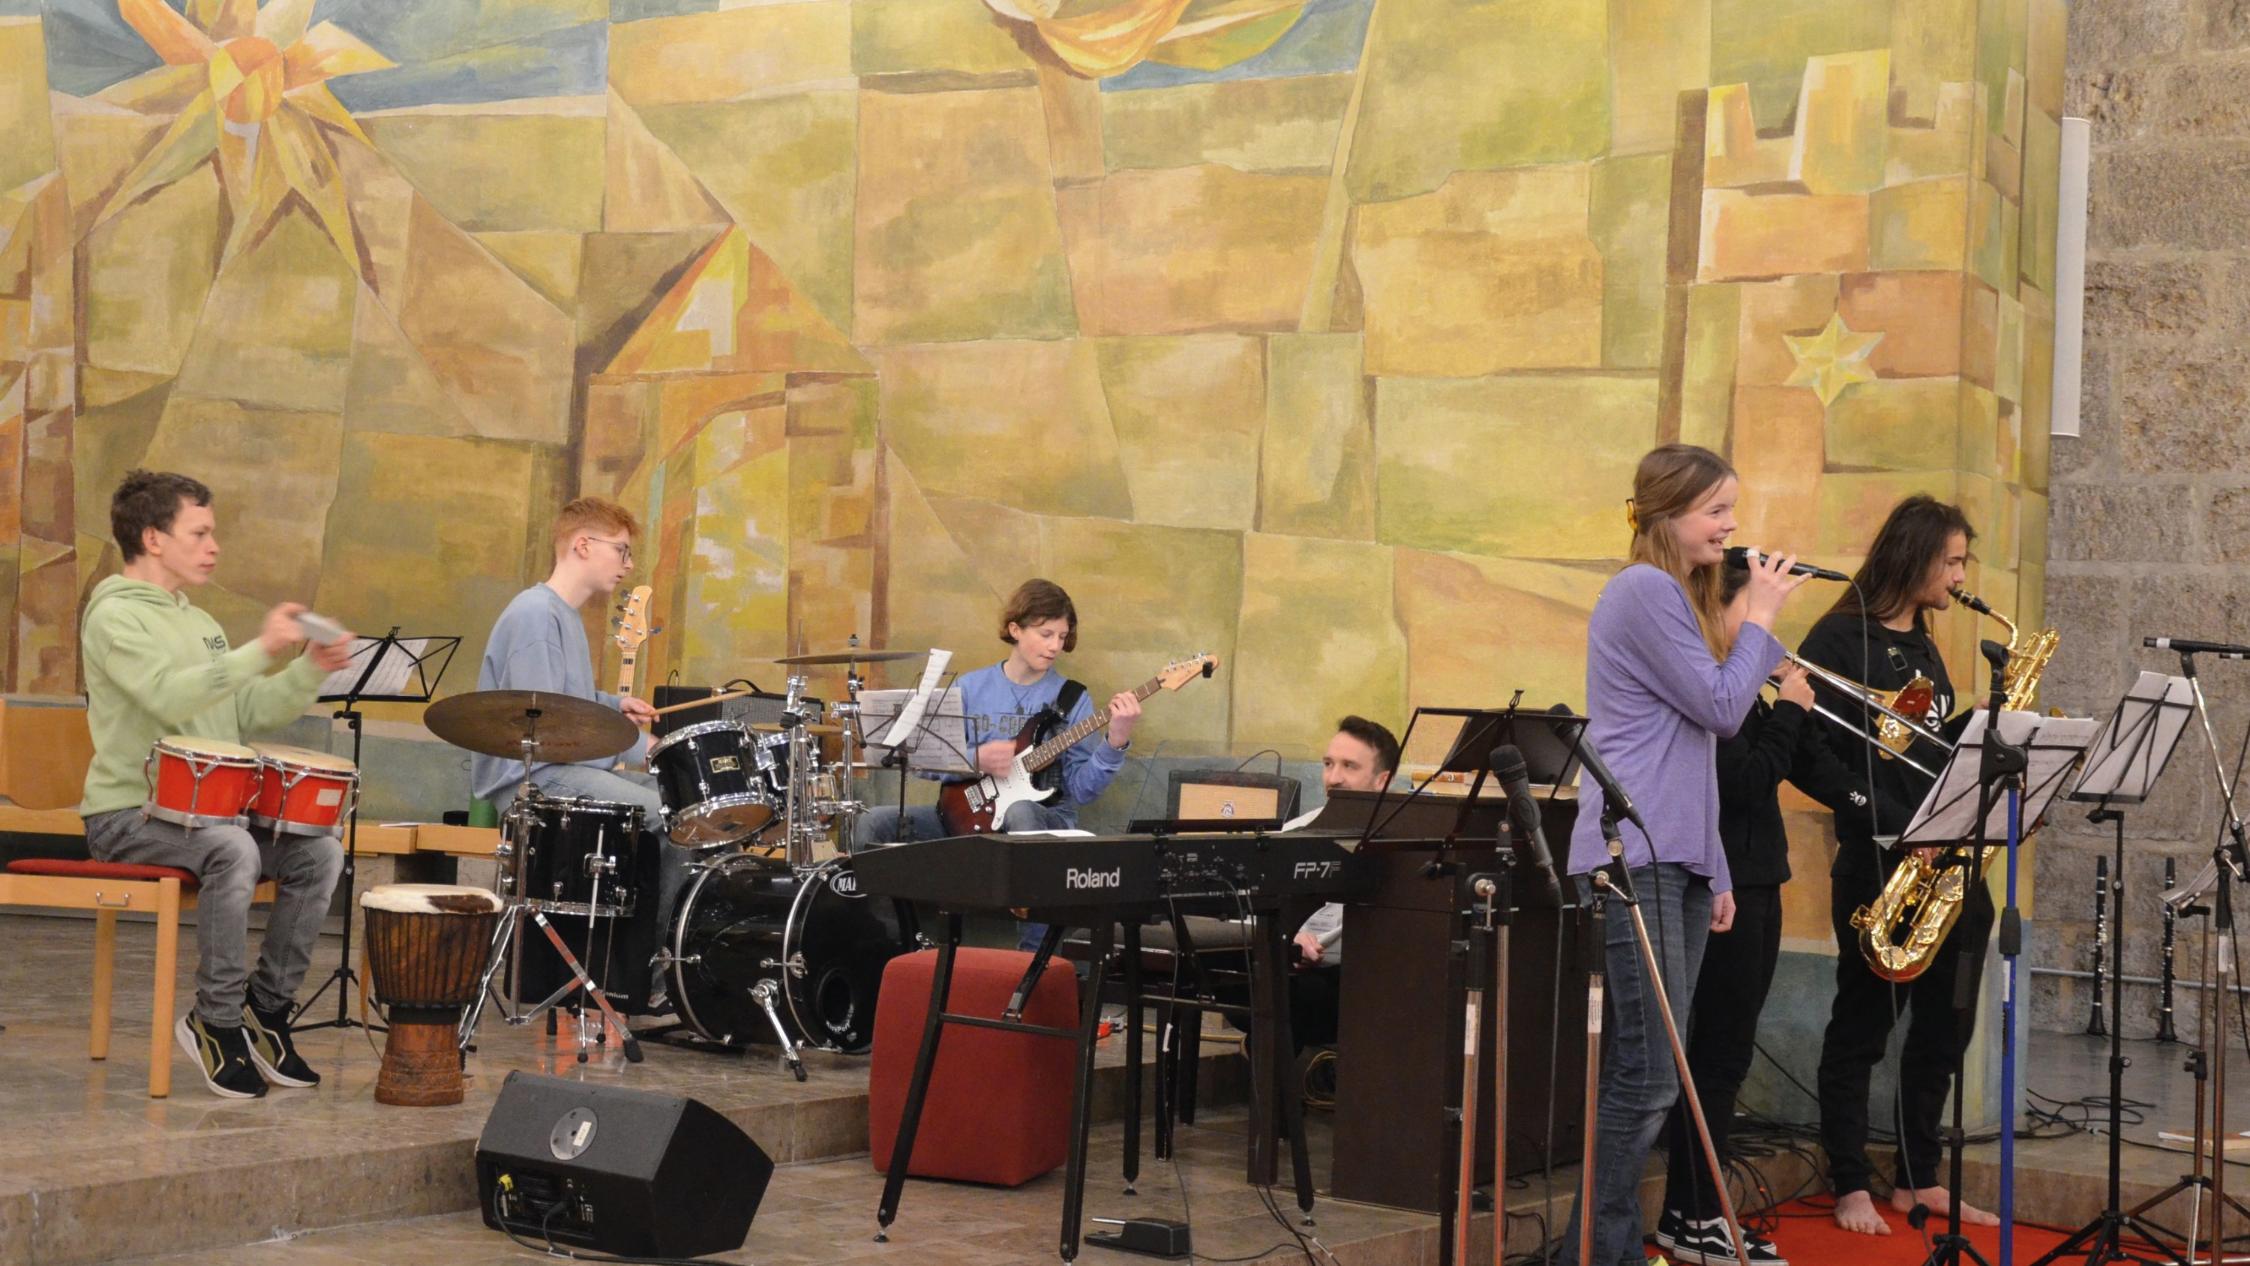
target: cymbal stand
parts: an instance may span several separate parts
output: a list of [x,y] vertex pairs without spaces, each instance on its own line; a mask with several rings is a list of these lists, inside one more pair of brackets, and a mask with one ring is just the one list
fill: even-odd
[[[1597,904],[1606,896],[1623,904],[1634,931],[1642,963],[1680,1081],[1680,1096],[1692,1121],[1710,1173],[1714,1176],[1722,1214],[1739,1266],[1751,1266],[1730,1191],[1722,1177],[1726,1172],[1715,1149],[1664,982],[1664,978],[1623,857],[1624,848],[1615,811],[1605,805],[1602,826],[1611,862],[1590,876]],[[1597,1057],[1590,1057],[1588,1070],[1587,1127],[1585,1132],[1580,1217],[1579,1264],[1591,1266],[1593,1209],[1593,1173],[1598,1150],[1597,1112],[1598,1108]],[[1589,1046],[1598,1046],[1602,985],[1598,973],[1589,983]],[[1588,961],[1598,965],[1604,957],[1605,943],[1597,942]],[[1498,1219],[1503,1178],[1496,1175],[1495,1215]]]

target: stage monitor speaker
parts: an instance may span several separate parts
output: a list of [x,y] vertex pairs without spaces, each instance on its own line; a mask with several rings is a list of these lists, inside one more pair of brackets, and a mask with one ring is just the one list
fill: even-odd
[[507,1076],[479,1141],[475,1168],[484,1223],[540,1244],[547,1240],[628,1257],[693,1257],[740,1248],[773,1173],[774,1163],[745,1132],[704,1104],[685,1097],[601,1086],[515,1071]]

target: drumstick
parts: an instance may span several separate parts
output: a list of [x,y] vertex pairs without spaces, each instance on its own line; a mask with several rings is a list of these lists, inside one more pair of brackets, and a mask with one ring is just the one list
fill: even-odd
[[654,716],[660,716],[679,711],[706,706],[724,701],[748,696],[758,693],[755,689],[744,689],[712,695],[652,710]]

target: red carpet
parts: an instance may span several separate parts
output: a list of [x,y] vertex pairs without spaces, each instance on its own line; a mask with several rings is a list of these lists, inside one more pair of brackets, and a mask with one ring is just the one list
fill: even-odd
[[[1884,1201],[1877,1207],[1893,1229],[1888,1237],[1870,1237],[1844,1232],[1832,1222],[1826,1199],[1817,1203],[1799,1200],[1783,1207],[1771,1238],[1793,1266],[1917,1266],[1927,1258],[1929,1248],[1921,1233],[1910,1228],[1904,1215],[1894,1213]],[[2016,1266],[2024,1266],[2062,1241],[2063,1232],[2018,1225],[2013,1241]],[[1998,1227],[1965,1227],[1965,1232],[1987,1260],[1998,1266]],[[1931,1236],[1944,1232],[1944,1221],[1933,1219],[1926,1229]]]

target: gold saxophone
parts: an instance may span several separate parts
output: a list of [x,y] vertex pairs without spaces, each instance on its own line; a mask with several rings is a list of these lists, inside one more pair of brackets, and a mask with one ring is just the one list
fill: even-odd
[[[1872,904],[1859,907],[1850,918],[1851,925],[1860,932],[1862,952],[1876,975],[1893,982],[1911,981],[1925,972],[1957,919],[1971,882],[1983,882],[1983,858],[1966,865],[1950,864],[1944,855],[1932,862],[1912,852],[1903,859]],[[1972,594],[1956,589],[1952,594],[1968,608],[1996,619],[2007,628],[2009,656],[2003,675],[2004,709],[2027,710],[2037,693],[2040,676],[2054,655],[2060,636],[2055,629],[2044,629],[2023,646],[2017,624]]]

